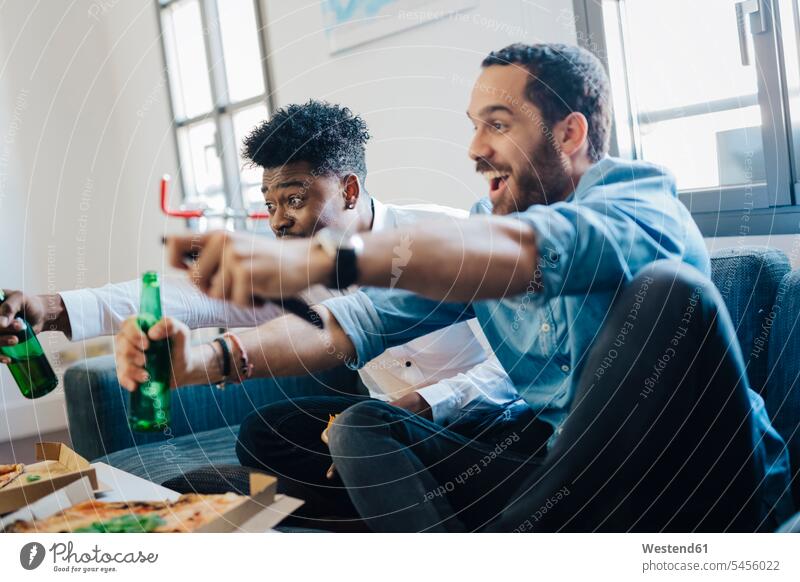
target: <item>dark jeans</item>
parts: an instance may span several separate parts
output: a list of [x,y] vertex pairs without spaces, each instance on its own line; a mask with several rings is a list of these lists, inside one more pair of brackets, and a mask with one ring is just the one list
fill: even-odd
[[[757,445],[744,365],[733,326],[715,287],[697,271],[675,263],[658,262],[636,277],[617,300],[583,365],[571,411],[556,442],[544,458],[527,456],[444,430],[420,418],[377,402],[363,402],[349,408],[339,419],[330,434],[331,451],[356,508],[373,531],[754,531],[762,525],[759,484],[764,472],[754,451]],[[615,343],[643,284],[649,285],[635,325],[627,333],[624,348]]]
[[[304,500],[305,504],[296,514],[302,517],[316,521],[319,528],[340,529],[344,522],[360,519],[337,472],[333,479],[326,479],[326,473],[332,462],[328,447],[319,437],[327,425],[330,414],[340,414],[354,404],[379,402],[363,395],[333,396],[303,397],[270,404],[248,415],[241,425],[236,447],[237,455],[242,465],[260,469],[279,477],[278,490]],[[531,451],[526,454],[544,454],[544,444],[552,432],[549,426],[536,420],[531,410],[525,404],[517,404],[490,415],[468,415],[456,421],[448,432],[464,435],[466,441],[476,438],[488,443],[503,443],[511,433],[515,435],[511,440],[510,450]],[[429,423],[434,433],[444,430],[436,424]]]

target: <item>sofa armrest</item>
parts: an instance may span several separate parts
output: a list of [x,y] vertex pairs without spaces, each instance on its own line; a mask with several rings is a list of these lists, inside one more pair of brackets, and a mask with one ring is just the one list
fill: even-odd
[[113,356],[105,356],[77,362],[65,372],[64,386],[69,428],[74,450],[90,460],[130,447],[168,440],[175,437],[238,424],[252,411],[267,404],[291,397],[355,392],[359,390],[356,374],[344,367],[311,376],[274,379],[268,378],[251,380],[241,384],[229,385],[223,391],[209,385],[189,386],[174,391],[171,405],[172,421],[170,427],[159,433],[142,433],[131,431],[127,421],[129,394],[118,384]]

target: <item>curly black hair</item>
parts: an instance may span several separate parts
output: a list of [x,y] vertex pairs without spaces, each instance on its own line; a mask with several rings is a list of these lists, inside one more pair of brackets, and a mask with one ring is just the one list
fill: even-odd
[[526,88],[526,98],[541,111],[545,123],[550,127],[574,111],[581,112],[588,122],[589,157],[596,162],[608,152],[611,124],[611,105],[609,79],[599,59],[589,51],[577,46],[554,43],[545,43],[529,45],[516,43],[490,53],[483,61],[482,66],[521,64],[532,74]]
[[266,168],[275,168],[292,162],[309,162],[317,173],[342,176],[351,173],[357,175],[363,184],[366,178],[365,144],[370,137],[366,122],[347,107],[316,100],[311,100],[303,104],[293,104],[277,110],[269,120],[263,122],[248,134],[243,143],[242,156],[254,165]]

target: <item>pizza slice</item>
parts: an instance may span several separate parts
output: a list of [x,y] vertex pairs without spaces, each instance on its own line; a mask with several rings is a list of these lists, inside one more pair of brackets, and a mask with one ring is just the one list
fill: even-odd
[[[338,415],[329,414],[329,419],[326,427],[321,434],[321,441],[327,445],[329,444],[329,431],[331,427],[335,421]],[[332,463],[326,472],[326,478],[330,480],[334,478],[336,471],[335,464]]]
[[329,419],[327,424],[325,428],[321,434],[321,439],[324,444],[329,444],[329,439],[328,434],[331,427],[338,415],[329,414]]
[[63,532],[86,533],[136,533],[159,532],[191,532],[212,521],[245,501],[248,497],[231,493],[214,495],[186,494],[173,502],[106,502],[95,500],[88,500],[66,509],[46,519],[31,521],[17,521],[6,526],[5,533],[58,533]]
[[0,466],[0,488],[1,488],[7,485],[24,472],[25,464],[4,464]]

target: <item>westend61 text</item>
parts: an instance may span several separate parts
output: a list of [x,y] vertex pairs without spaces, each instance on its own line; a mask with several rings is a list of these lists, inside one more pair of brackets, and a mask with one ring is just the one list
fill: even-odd
[[680,554],[685,553],[708,553],[708,549],[707,544],[701,544],[678,545],[664,545],[642,544],[643,553],[676,553]]

